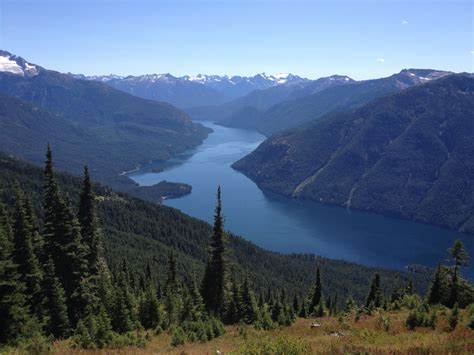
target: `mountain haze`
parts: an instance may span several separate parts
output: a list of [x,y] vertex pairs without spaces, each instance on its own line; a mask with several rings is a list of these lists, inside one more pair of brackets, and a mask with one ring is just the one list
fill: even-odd
[[245,95],[227,103],[220,105],[193,108],[186,111],[194,118],[201,119],[209,119],[226,126],[242,128],[256,128],[256,125],[265,111],[274,105],[286,100],[302,96],[306,96],[323,90],[330,87],[347,84],[353,82],[348,76],[333,76],[310,81],[293,81],[264,89],[255,90]]

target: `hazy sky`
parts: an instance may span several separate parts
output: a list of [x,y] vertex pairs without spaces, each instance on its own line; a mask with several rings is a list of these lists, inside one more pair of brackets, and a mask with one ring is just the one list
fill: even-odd
[[456,71],[474,71],[473,1],[432,1],[428,0],[408,1],[314,1],[293,0],[283,1],[225,1],[173,0],[169,1],[49,0],[0,0],[0,47],[50,69],[88,74],[119,74],[170,73],[174,75],[195,74],[230,74],[251,75],[262,72],[272,73],[289,72],[314,78],[334,74],[345,74],[357,79],[385,76],[405,68],[435,68]]

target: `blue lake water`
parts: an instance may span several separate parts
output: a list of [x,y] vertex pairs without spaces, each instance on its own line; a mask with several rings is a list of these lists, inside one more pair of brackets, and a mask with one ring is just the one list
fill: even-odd
[[[242,174],[230,168],[232,163],[254,150],[265,137],[254,131],[222,127],[208,122],[200,122],[214,130],[200,147],[179,155],[168,161],[150,163],[128,176],[141,185],[153,185],[163,180],[187,183],[193,186],[192,194],[176,199],[165,200],[164,204],[174,207],[190,215],[212,223],[217,185],[221,185],[223,209],[226,229],[249,240],[267,249],[282,252],[308,252],[332,258],[352,261],[363,264],[401,269],[410,264],[419,264],[433,267],[448,256],[446,249],[458,238],[462,240],[472,256],[474,247],[474,236],[470,236],[446,229],[382,216],[375,214],[318,204],[313,202],[293,200],[260,190],[255,183]],[[470,267],[462,273],[470,279],[474,279],[474,268]],[[165,169],[157,174],[151,171],[155,168]]]

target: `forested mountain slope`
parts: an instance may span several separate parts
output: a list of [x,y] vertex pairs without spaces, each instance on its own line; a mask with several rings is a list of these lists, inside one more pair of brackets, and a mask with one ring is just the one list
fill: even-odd
[[268,136],[283,130],[288,129],[318,118],[331,112],[336,112],[345,111],[362,105],[373,99],[417,85],[422,84],[449,74],[448,72],[425,69],[407,69],[386,78],[354,82],[349,85],[340,85],[332,86],[320,91],[306,95],[295,93],[296,95],[283,102],[278,103],[271,107],[262,114],[255,126],[259,131]]
[[422,85],[373,101],[362,107],[346,113],[331,114],[317,121],[277,135],[265,141],[256,150],[232,166],[236,169],[243,172],[264,188],[290,197],[315,200],[320,202],[376,212],[449,227],[470,233],[474,233],[474,139],[474,79],[463,75],[451,75],[428,84]]
[[[98,185],[93,185],[98,197],[98,210],[104,233],[107,259],[112,268],[117,268],[125,259],[130,269],[137,273],[145,272],[145,268],[149,264],[155,278],[160,279],[164,277],[168,252],[174,249],[177,253],[178,271],[188,283],[193,273],[200,276],[204,269],[211,227],[206,223],[188,216],[174,209],[143,201]],[[336,293],[342,302],[350,293],[356,300],[363,302],[367,294],[371,278],[375,272],[380,272],[382,279],[382,283],[387,290],[406,283],[408,279],[413,279],[417,290],[424,292],[430,275],[424,274],[412,274],[363,266],[343,261],[338,261],[310,255],[287,255],[266,251],[241,238],[230,235],[228,242],[231,253],[230,257],[234,262],[240,275],[248,274],[253,288],[259,292],[265,292],[269,286],[274,290],[285,290],[287,295],[305,294],[314,281],[316,266],[320,266],[327,295],[333,297]],[[43,213],[41,208],[43,176],[42,169],[21,161],[1,156],[0,161],[0,201],[12,206],[14,195],[13,191],[16,183],[32,198],[35,209],[40,217]],[[60,187],[74,200],[78,195],[82,180],[65,173],[57,175]]]
[[28,159],[37,163],[43,161],[43,152],[36,147],[45,147],[48,141],[58,143],[58,167],[76,173],[80,172],[83,165],[88,164],[99,180],[118,186],[134,187],[133,183],[124,178],[120,179],[118,174],[125,170],[131,170],[140,163],[151,160],[166,159],[173,154],[200,144],[210,131],[201,125],[193,123],[185,113],[168,104],[138,98],[98,82],[81,80],[25,62],[22,58],[1,50],[0,55],[13,63],[27,63],[29,68],[34,66],[34,71],[24,72],[0,71],[0,101],[2,130],[0,136],[2,150]]

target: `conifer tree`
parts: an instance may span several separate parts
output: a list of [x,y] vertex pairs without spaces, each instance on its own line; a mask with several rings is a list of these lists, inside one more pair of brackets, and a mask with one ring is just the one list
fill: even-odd
[[145,273],[145,278],[146,282],[151,283],[153,282],[153,278],[152,275],[150,262],[148,261],[146,266]]
[[326,309],[328,310],[330,315],[334,315],[332,313],[332,308],[331,297],[329,297],[331,296],[327,297],[325,305]]
[[159,303],[157,298],[155,289],[149,284],[141,300],[139,308],[139,313],[140,321],[142,325],[145,329],[149,329],[156,328],[160,324],[161,320],[161,316],[159,308]]
[[56,276],[56,272],[54,268],[54,264],[51,258],[49,258],[45,266],[45,274],[43,284],[43,290],[45,297],[45,306],[47,314],[47,321],[46,330],[48,334],[52,334],[57,338],[65,338],[69,333],[70,327],[67,309],[65,293],[59,280]]
[[168,264],[167,277],[165,286],[165,290],[164,301],[168,327],[178,322],[179,318],[180,310],[180,292],[178,284],[177,276],[176,261],[175,256],[173,252],[170,252],[168,259]]
[[225,308],[225,283],[226,271],[225,254],[226,250],[225,245],[225,235],[223,227],[223,221],[221,201],[221,190],[219,185],[217,192],[216,206],[215,210],[213,231],[211,237],[208,260],[202,284],[202,295],[208,312],[216,316],[220,317],[224,314]]
[[433,279],[429,288],[428,293],[427,299],[430,304],[441,304],[442,302],[443,285],[442,274],[442,268],[440,264],[438,264],[436,270],[434,274]]
[[315,315],[318,317],[322,317],[326,314],[325,313],[324,301],[322,297],[321,298],[317,307],[315,311]]
[[44,222],[43,235],[45,243],[45,254],[53,257],[56,251],[56,247],[55,243],[56,233],[55,228],[57,220],[56,216],[57,206],[57,201],[59,197],[59,190],[54,176],[53,165],[52,152],[49,144],[48,143],[44,172],[44,184],[43,188],[44,192]]
[[356,304],[352,296],[350,294],[349,296],[346,300],[345,305],[345,311],[348,313],[352,312],[356,307]]
[[102,244],[98,221],[96,210],[95,195],[92,189],[88,168],[87,165],[84,169],[83,185],[80,195],[78,218],[80,225],[82,239],[87,248],[86,258],[88,263],[89,275],[100,275],[103,263],[102,260]]
[[236,278],[234,273],[232,273],[231,280],[231,293],[230,300],[227,312],[227,322],[231,324],[235,324],[239,322],[242,318],[242,302],[240,286]]
[[117,279],[114,290],[114,299],[112,312],[111,317],[112,325],[113,329],[117,332],[122,333],[132,330],[133,325],[134,321],[134,314],[133,316],[134,304],[133,299],[129,289],[129,286],[126,281],[126,278],[123,272],[120,272],[117,277]]
[[33,210],[32,203],[30,198],[24,198],[24,206],[28,222],[28,224],[31,228],[30,234],[31,234],[32,243],[34,251],[38,259],[40,266],[46,262],[46,256],[44,250],[44,241],[42,237],[39,232],[37,225],[37,218]]
[[61,195],[56,181],[54,177],[52,155],[51,149],[48,144],[47,157],[44,172],[44,228],[43,235],[45,243],[46,255],[51,256],[55,268],[68,300],[68,307],[71,313],[73,308],[71,302],[71,297],[73,293],[80,285],[82,276],[86,273],[87,261],[84,256],[85,251],[80,232],[80,227],[77,220],[74,216],[68,203]]
[[242,306],[242,319],[245,323],[250,324],[256,321],[258,314],[258,307],[256,302],[255,297],[249,286],[248,277],[245,277],[242,288],[241,300]]
[[305,298],[303,298],[301,304],[300,311],[298,315],[302,318],[306,318],[308,317],[308,313],[307,306]]
[[34,319],[31,317],[24,293],[26,288],[21,281],[17,266],[13,261],[13,250],[11,228],[4,207],[0,203],[0,344],[5,344],[7,343],[14,344],[19,340],[30,335],[34,327]]
[[260,309],[261,308],[263,307],[265,303],[263,294],[264,293],[260,292],[259,297],[258,305]]
[[268,286],[267,290],[266,299],[265,299],[267,304],[270,304],[272,301],[272,291],[270,286]]
[[316,277],[316,281],[313,290],[310,303],[309,309],[309,313],[311,314],[315,312],[322,298],[322,285],[320,271],[319,267],[317,267]]
[[43,275],[33,244],[33,240],[35,237],[34,228],[31,224],[33,217],[28,215],[25,207],[26,203],[26,197],[17,188],[16,195],[13,229],[13,255],[13,259],[17,266],[21,281],[26,287],[27,300],[31,310],[37,317],[41,318],[41,305],[42,301],[41,286]]
[[293,310],[295,314],[299,314],[300,307],[299,305],[299,301],[297,296],[295,293],[293,300]]
[[369,308],[369,306],[373,305],[373,307],[377,308],[382,306],[383,298],[383,294],[380,283],[380,276],[377,272],[373,278],[368,296],[366,302],[366,307]]
[[454,265],[451,283],[450,293],[448,302],[447,307],[453,307],[459,300],[459,268],[462,266],[468,266],[470,258],[466,249],[463,244],[460,240],[456,240],[451,248],[447,249],[451,255]]
[[205,316],[205,307],[203,299],[200,293],[198,285],[194,276],[193,277],[193,281],[190,289],[189,296],[189,300],[187,303],[189,307],[189,312],[186,318],[190,320],[195,321],[202,320]]

